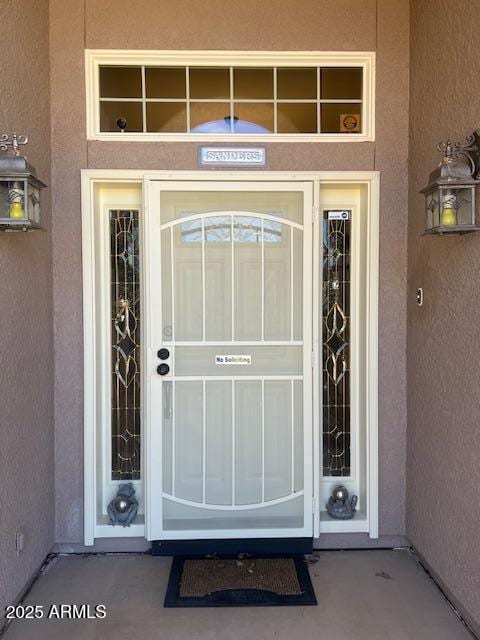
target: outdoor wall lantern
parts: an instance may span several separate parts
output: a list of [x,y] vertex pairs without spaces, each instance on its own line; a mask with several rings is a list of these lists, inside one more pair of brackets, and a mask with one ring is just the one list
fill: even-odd
[[0,231],[26,231],[40,228],[41,214],[40,198],[41,190],[47,186],[36,177],[34,167],[27,162],[26,158],[20,155],[19,146],[27,144],[28,140],[26,136],[14,133],[10,138],[8,134],[1,134],[0,139],[0,150],[6,153],[0,157]]
[[480,226],[476,222],[476,203],[475,196],[476,188],[480,183],[478,176],[479,139],[478,131],[472,135],[467,137],[466,144],[462,146],[457,142],[440,143],[436,148],[445,154],[438,166],[430,175],[428,186],[420,192],[425,195],[426,205],[426,234],[462,234],[480,230]]

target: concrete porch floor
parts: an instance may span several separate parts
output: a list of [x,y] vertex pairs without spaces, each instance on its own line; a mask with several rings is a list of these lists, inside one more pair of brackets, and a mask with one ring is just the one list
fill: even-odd
[[30,591],[23,604],[42,605],[45,611],[53,604],[105,604],[107,613],[104,620],[25,620],[13,622],[6,632],[6,640],[214,640],[230,638],[234,640],[288,639],[365,640],[471,640],[472,636],[455,614],[435,585],[407,550],[377,550],[373,551],[320,551],[318,561],[309,566],[318,601],[318,607],[263,607],[253,608],[163,609],[163,601],[171,559],[137,554],[119,555],[61,556],[53,560]]

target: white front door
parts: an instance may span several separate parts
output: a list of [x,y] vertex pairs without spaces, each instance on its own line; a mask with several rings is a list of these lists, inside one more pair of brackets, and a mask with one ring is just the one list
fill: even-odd
[[149,181],[144,233],[145,259],[144,311],[147,350],[145,395],[146,417],[146,510],[148,539],[312,537],[312,281],[312,182],[263,182]]

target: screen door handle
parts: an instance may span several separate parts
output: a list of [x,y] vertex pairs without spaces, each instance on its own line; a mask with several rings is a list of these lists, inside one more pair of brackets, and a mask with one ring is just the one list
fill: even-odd
[[171,390],[172,384],[168,383],[162,385],[163,389],[163,414],[164,418],[168,420],[172,418],[172,395]]

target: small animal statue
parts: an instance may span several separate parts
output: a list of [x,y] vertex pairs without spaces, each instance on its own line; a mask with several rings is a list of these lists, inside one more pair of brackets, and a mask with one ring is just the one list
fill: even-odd
[[332,496],[330,497],[326,506],[328,514],[333,518],[343,520],[352,519],[356,510],[356,505],[359,498],[354,494],[350,499],[348,491],[345,486],[337,486],[334,490]]
[[107,509],[110,520],[110,524],[115,527],[116,523],[125,527],[130,525],[136,517],[139,505],[135,495],[135,491],[132,482],[120,485],[116,496],[110,502]]

